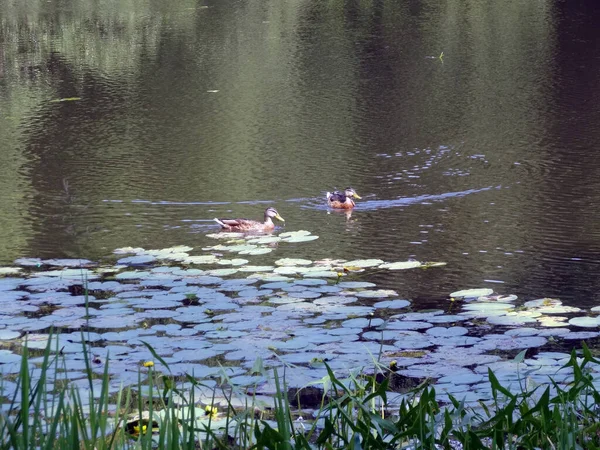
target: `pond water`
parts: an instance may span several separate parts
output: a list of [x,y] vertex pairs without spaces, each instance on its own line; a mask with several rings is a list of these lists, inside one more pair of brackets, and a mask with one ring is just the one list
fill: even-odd
[[[479,3],[424,1],[325,2],[318,0],[249,2],[228,0],[155,2],[147,0],[107,1],[16,2],[0,0],[0,265],[9,265],[19,257],[101,259],[122,246],[153,248],[186,245],[197,248],[215,244],[206,235],[218,229],[212,218],[227,216],[260,218],[267,205],[273,205],[286,220],[285,231],[308,230],[320,239],[297,246],[290,245],[276,257],[444,261],[448,265],[428,271],[384,271],[371,276],[380,288],[393,289],[420,307],[436,306],[452,291],[465,288],[489,288],[527,300],[546,296],[560,298],[566,305],[590,307],[599,303],[600,189],[598,81],[599,65],[596,2],[539,2]],[[350,185],[363,197],[350,217],[327,209],[324,192]]]

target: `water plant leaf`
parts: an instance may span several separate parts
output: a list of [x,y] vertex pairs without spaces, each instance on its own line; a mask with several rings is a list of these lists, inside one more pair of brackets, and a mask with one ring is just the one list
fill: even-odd
[[279,237],[284,238],[290,237],[307,236],[311,235],[311,232],[306,230],[297,230],[299,231],[284,232],[279,234]]
[[478,288],[474,289],[469,289],[456,291],[451,293],[450,296],[452,298],[475,299],[475,298],[487,296],[493,294],[493,290],[488,288]]
[[384,263],[384,261],[379,259],[362,259],[358,260],[355,260],[349,261],[344,264],[344,267],[351,267],[366,268],[379,266],[379,265]]
[[238,266],[247,264],[250,261],[245,259],[239,258],[236,258],[232,259],[222,259],[218,261],[217,260],[217,264],[224,265],[229,265]]
[[247,240],[248,245],[249,244],[258,245],[264,245],[273,244],[281,241],[282,239],[281,237],[277,236],[264,236],[266,237],[252,238]]
[[313,263],[312,261],[307,259],[293,258],[283,258],[276,261],[275,260],[275,265],[280,266],[305,266],[310,265]]
[[149,255],[135,255],[137,256],[132,256],[119,259],[116,264],[126,265],[130,266],[131,265],[145,265],[156,261],[156,257]]
[[292,243],[296,243],[307,242],[315,240],[319,238],[319,236],[313,235],[297,235],[299,236],[294,236],[288,237],[283,239],[284,242]]
[[568,323],[575,326],[587,328],[596,328],[600,326],[600,323],[597,317],[582,316],[584,317],[575,317],[570,319]]
[[404,308],[410,305],[410,302],[407,300],[390,300],[386,301],[376,302],[373,306],[377,309],[385,308],[390,309],[399,309]]
[[394,270],[402,270],[422,267],[422,263],[418,261],[402,261],[398,262],[394,262],[381,264],[379,267],[383,269]]
[[54,103],[69,102],[81,100],[81,97],[69,97],[65,98],[62,98],[50,100],[50,103]]

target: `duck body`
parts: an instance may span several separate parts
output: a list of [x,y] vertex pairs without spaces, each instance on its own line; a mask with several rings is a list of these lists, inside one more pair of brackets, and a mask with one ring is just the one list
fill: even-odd
[[231,231],[239,231],[243,232],[252,231],[270,231],[274,229],[275,225],[271,218],[275,218],[284,222],[285,221],[274,208],[270,207],[265,210],[264,222],[243,218],[237,219],[216,218],[214,219],[224,230]]
[[353,199],[361,199],[353,188],[349,187],[342,192],[336,191],[332,192],[334,193],[327,192],[326,196],[327,200],[328,206],[335,209],[351,209],[355,207],[355,203]]

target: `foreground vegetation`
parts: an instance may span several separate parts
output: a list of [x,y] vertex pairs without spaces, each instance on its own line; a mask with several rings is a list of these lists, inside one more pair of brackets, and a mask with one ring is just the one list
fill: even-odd
[[[155,371],[152,363],[147,363],[148,377],[141,373],[138,386],[122,389],[115,395],[109,395],[108,361],[100,378],[93,374],[90,359],[83,345],[89,385],[85,395],[65,382],[59,382],[60,356],[53,356],[49,345],[41,357],[34,359],[24,346],[19,377],[13,381],[17,386],[0,413],[0,444],[2,449],[114,448],[297,449],[364,448],[383,449],[400,448],[423,449],[437,448],[492,449],[593,449],[600,448],[600,430],[598,420],[600,397],[591,377],[592,367],[599,363],[584,343],[581,352],[573,351],[566,367],[573,371],[573,381],[566,387],[553,383],[514,394],[500,384],[491,370],[488,374],[494,401],[474,407],[450,396],[451,404],[440,405],[436,398],[435,386],[424,385],[407,394],[397,403],[389,402],[388,379],[365,374],[339,380],[330,369],[324,381],[321,408],[309,417],[303,417],[288,394],[284,377],[273,371],[276,390],[273,409],[260,408],[254,398],[232,385],[225,374],[218,383],[213,383],[213,398],[195,399],[195,388],[203,386],[203,382],[188,375],[187,380],[174,380]],[[4,393],[10,380],[0,378],[0,388]],[[184,381],[193,388],[184,391],[175,385]],[[242,406],[232,400],[240,395],[248,401]],[[157,364],[168,365],[154,352]],[[226,398],[226,402],[215,403],[216,398]],[[517,362],[525,356],[523,352],[516,357]],[[34,361],[40,369],[31,370]]]

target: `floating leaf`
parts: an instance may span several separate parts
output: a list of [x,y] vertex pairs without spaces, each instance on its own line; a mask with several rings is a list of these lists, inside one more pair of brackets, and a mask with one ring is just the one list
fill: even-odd
[[515,307],[515,305],[507,303],[477,302],[479,303],[472,303],[464,305],[462,309],[469,311],[477,311],[481,312],[492,311],[502,311],[509,310]]
[[245,236],[243,233],[231,232],[218,232],[220,233],[207,234],[206,236],[211,238],[218,239],[229,239],[242,238]]
[[568,323],[575,326],[589,328],[597,328],[600,324],[597,317],[593,317],[586,316],[582,317],[579,317],[571,318]]
[[274,268],[273,266],[244,266],[239,269],[240,272],[271,272],[275,269]]
[[422,263],[418,261],[402,261],[404,262],[399,262],[387,263],[381,264],[379,267],[383,269],[394,270],[401,270],[421,267]]
[[303,274],[303,275],[307,277],[328,278],[337,278],[338,276],[337,272],[327,271],[310,271],[312,272],[307,272]]
[[271,244],[279,242],[282,240],[281,237],[277,236],[266,236],[264,237],[248,239],[247,242],[248,244],[259,245]]
[[238,272],[238,269],[234,269],[232,268],[230,269],[216,269],[207,271],[208,275],[221,277],[222,276],[227,276],[232,275]]
[[545,316],[537,318],[537,320],[540,325],[546,327],[564,327],[568,319],[567,317],[561,316]]
[[456,291],[450,294],[450,298],[458,298],[471,299],[491,295],[493,292],[493,290],[488,288],[479,288],[477,289],[471,289]]
[[216,256],[210,255],[199,255],[197,256],[187,256],[184,260],[183,258],[182,263],[187,264],[213,264],[217,262],[218,260]]
[[81,100],[81,97],[66,97],[68,98],[63,98],[50,100],[50,103],[67,102],[76,101]]
[[287,258],[283,258],[276,261],[274,262],[278,266],[304,266],[312,264],[312,261],[307,259]]
[[42,260],[39,258],[20,258],[16,260],[15,259],[14,263],[21,266],[32,267],[38,267],[42,265]]
[[344,264],[345,267],[352,267],[365,268],[378,266],[383,263],[384,263],[384,261],[379,259],[364,259],[360,260],[357,260],[349,261]]
[[395,290],[384,289],[381,289],[377,290],[367,290],[358,292],[355,294],[357,297],[366,298],[377,298],[393,296],[397,296],[398,295]]
[[235,259],[223,259],[218,261],[217,263],[221,265],[232,265],[237,266],[247,264],[249,261],[245,259],[237,258],[233,258]]
[[320,237],[312,235],[308,236],[303,236],[299,235],[301,236],[294,236],[287,238],[283,239],[284,242],[292,243],[296,243],[312,241],[317,239]]
[[290,237],[307,236],[311,235],[311,232],[304,230],[297,230],[299,231],[284,232],[279,234],[279,237],[283,238]]
[[257,249],[246,250],[239,252],[239,254],[248,255],[257,255],[266,254],[271,252],[274,250],[271,248],[255,248]]
[[446,266],[448,264],[445,262],[425,262],[421,264],[421,268],[426,269],[430,268]]
[[457,326],[455,327],[446,328],[444,327],[433,327],[426,330],[426,333],[432,336],[437,337],[452,337],[466,335],[468,332],[467,328]]
[[376,284],[370,282],[348,281],[343,281],[337,284],[338,287],[350,289],[367,288],[376,287]]
[[399,309],[404,308],[410,305],[410,302],[406,300],[390,300],[386,301],[376,302],[373,306],[378,309],[384,308],[391,309]]
[[487,322],[493,325],[508,326],[521,326],[527,323],[535,323],[536,319],[528,315],[517,313],[511,313],[513,312],[505,314],[507,315],[488,317]]

